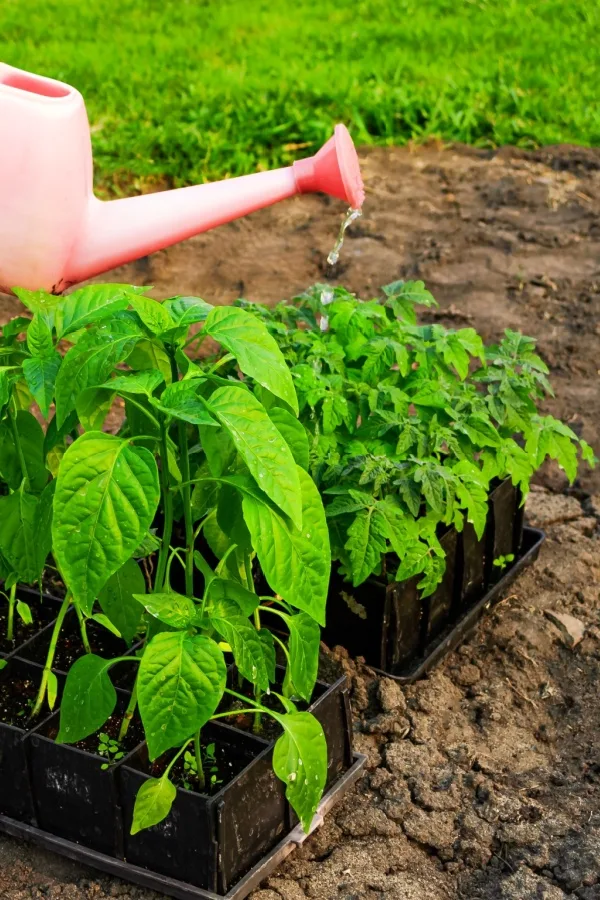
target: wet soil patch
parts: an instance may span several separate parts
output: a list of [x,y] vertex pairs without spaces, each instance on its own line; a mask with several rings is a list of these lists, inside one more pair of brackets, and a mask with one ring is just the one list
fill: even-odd
[[3,605],[0,611],[0,653],[8,654],[31,638],[39,631],[55,619],[59,609],[59,605],[47,599],[40,603],[39,596],[37,599],[29,595],[24,595],[20,598],[30,606],[33,622],[30,626],[26,624],[15,609],[13,634],[15,638],[10,642],[6,636],[8,617],[8,607]]
[[[60,635],[53,664],[53,668],[67,673],[74,661],[85,653],[77,617],[74,611],[70,611],[64,625]],[[90,647],[92,652],[107,659],[125,655],[128,650],[126,643],[96,623],[87,621],[87,633]],[[52,628],[47,628],[44,632],[29,643],[20,654],[25,658],[40,664],[45,664],[52,635]]]
[[32,725],[30,718],[31,711],[35,703],[43,671],[39,669],[39,680],[32,675],[31,677],[20,672],[13,675],[7,674],[0,682],[0,720],[5,724],[28,730]]

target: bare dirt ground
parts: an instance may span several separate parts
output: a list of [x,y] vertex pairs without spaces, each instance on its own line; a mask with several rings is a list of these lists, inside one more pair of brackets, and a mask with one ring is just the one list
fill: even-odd
[[[517,900],[600,900],[600,474],[584,472],[573,490],[554,467],[543,471],[528,504],[529,519],[549,531],[537,565],[518,580],[511,594],[479,628],[474,637],[424,681],[403,691],[337,652],[336,657],[352,678],[357,747],[369,755],[369,769],[357,788],[295,856],[254,895],[254,900]],[[457,148],[453,150],[375,151],[364,155],[368,199],[363,222],[351,233],[336,271],[328,274],[324,262],[340,220],[339,206],[317,197],[302,197],[109,274],[102,279],[154,285],[156,297],[190,292],[224,304],[240,295],[269,302],[285,298],[328,276],[365,296],[374,295],[380,285],[400,277],[423,278],[441,303],[440,320],[474,326],[490,341],[512,326],[539,338],[539,350],[550,366],[557,396],[547,404],[600,449],[600,152],[558,147],[530,155],[506,149],[495,155]],[[157,900],[157,895],[98,875],[7,838],[0,838],[0,896],[5,900]],[[547,613],[568,613],[578,621],[584,635],[575,648]],[[18,312],[14,298],[0,298],[0,320]]]

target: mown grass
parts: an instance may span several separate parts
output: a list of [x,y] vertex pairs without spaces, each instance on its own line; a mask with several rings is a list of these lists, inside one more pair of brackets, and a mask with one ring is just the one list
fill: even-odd
[[316,147],[329,135],[334,121],[346,121],[358,143],[394,144],[433,137],[488,146],[512,143],[527,147],[556,142],[600,144],[600,108],[596,99],[600,75],[600,3],[587,0],[291,0],[2,0],[0,7],[0,60],[72,83],[84,93],[92,126],[98,184],[112,189],[141,187],[155,179],[182,184],[284,164]]

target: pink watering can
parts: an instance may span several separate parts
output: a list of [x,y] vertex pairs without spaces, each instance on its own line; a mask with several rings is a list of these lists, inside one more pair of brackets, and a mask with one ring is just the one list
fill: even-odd
[[356,151],[346,127],[337,124],[334,135],[314,157],[295,162],[291,167],[191,187],[106,202],[99,201],[93,194],[92,155],[89,126],[83,96],[75,89],[58,81],[35,75],[0,63],[0,291],[10,292],[13,286],[59,293],[71,285],[299,193],[320,191],[345,201],[351,207],[360,208],[365,198]]

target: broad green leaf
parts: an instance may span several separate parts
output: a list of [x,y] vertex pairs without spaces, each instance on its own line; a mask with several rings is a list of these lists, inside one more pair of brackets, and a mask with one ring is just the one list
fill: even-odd
[[153,519],[159,500],[158,470],[153,455],[146,448],[132,446],[124,439],[97,432],[87,432],[70,445],[61,462],[57,479],[52,533],[54,554],[63,575],[77,603],[88,615],[98,593],[107,581],[131,556],[146,533]]
[[299,529],[286,517],[258,494],[245,493],[243,500],[243,514],[262,568],[270,587],[292,605],[307,612],[321,625],[325,625],[325,609],[330,573],[331,560],[328,528],[320,496],[310,476],[298,467],[301,487],[303,528]]
[[133,818],[130,834],[134,835],[163,821],[169,814],[177,795],[177,790],[167,776],[163,775],[160,779],[150,778],[141,785],[137,794],[134,807]]
[[55,389],[57,426],[61,426],[70,412],[75,408],[75,399],[84,389],[104,383],[116,365],[126,359],[134,346],[136,337],[130,333],[113,333],[104,325],[101,329],[90,331],[74,346],[65,355],[56,380]]
[[153,334],[158,335],[172,327],[173,323],[168,310],[164,308],[163,304],[158,301],[148,297],[142,296],[129,296],[129,302],[143,323]]
[[168,593],[134,594],[134,599],[145,608],[148,613],[166,624],[178,629],[185,629],[191,624],[196,614],[196,607],[192,599],[186,596],[173,592]]
[[260,487],[299,528],[302,524],[302,511],[298,470],[290,449],[260,403],[248,392],[241,388],[223,386],[214,391],[207,402],[210,410],[227,429],[238,451]]
[[294,457],[295,463],[306,471],[309,469],[309,445],[307,432],[302,424],[287,410],[280,407],[272,407],[268,412],[269,417],[275,425],[288,445]]
[[268,659],[265,655],[265,647],[255,627],[248,619],[241,615],[229,615],[223,618],[211,615],[210,622],[215,631],[230,645],[236,665],[242,675],[261,690],[266,692],[269,688],[269,670]]
[[23,361],[23,372],[27,385],[45,419],[48,415],[49,408],[54,398],[55,383],[63,359],[58,352],[54,351],[49,356],[34,356]]
[[396,281],[381,288],[386,296],[386,304],[392,308],[396,316],[412,325],[416,320],[414,305],[433,306],[438,306],[431,293],[426,289],[423,281]]
[[161,371],[152,369],[141,371],[126,375],[118,375],[98,387],[101,387],[118,393],[143,394],[150,397],[155,389],[164,381],[164,377]]
[[52,325],[54,320],[54,316],[56,309],[63,299],[61,296],[55,295],[42,290],[32,291],[18,287],[13,287],[13,292],[26,307],[34,314],[39,314],[48,320],[48,324]]
[[143,613],[142,606],[133,598],[133,594],[142,594],[146,588],[143,574],[134,559],[129,559],[112,575],[98,594],[98,601],[103,611],[118,630],[125,641],[131,644],[138,631]]
[[352,582],[355,587],[363,583],[380,565],[382,556],[386,552],[388,531],[385,520],[377,508],[359,510],[348,529],[348,536],[345,547],[349,557],[352,576]]
[[326,739],[321,725],[316,718],[307,712],[298,712],[283,714],[271,713],[285,731],[276,742],[273,755],[273,767],[276,774],[286,785],[286,797],[299,817],[305,831],[308,832],[322,796],[327,777],[327,762],[328,756]]
[[1,326],[2,336],[6,345],[13,343],[15,338],[17,338],[20,334],[25,333],[30,325],[32,320],[23,316],[16,316],[9,321],[5,325]]
[[45,357],[54,354],[54,348],[52,336],[52,331],[46,320],[39,314],[35,314],[27,330],[27,346],[30,353],[35,357]]
[[139,707],[144,727],[150,758],[154,760],[168,749],[178,746],[198,731],[213,715],[223,695],[226,681],[226,667],[222,652],[214,641],[203,635],[190,636],[184,632],[164,632],[154,636],[146,648],[141,662],[137,681]]
[[20,581],[27,583],[33,583],[42,575],[36,543],[36,519],[38,514],[39,498],[20,489],[7,496],[0,496],[0,551]]
[[101,388],[91,387],[84,390],[75,397],[75,408],[80,424],[85,431],[101,431],[114,402],[115,394],[107,391]]
[[[35,493],[41,492],[48,480],[48,472],[44,463],[44,435],[40,424],[30,412],[25,410],[19,410],[16,415],[16,427],[30,489]],[[16,447],[12,431],[6,423],[0,423],[0,472],[3,478],[12,490],[17,490],[23,479],[21,459]]]
[[221,476],[234,465],[237,454],[236,446],[226,428],[215,429],[211,427],[204,427],[200,425],[199,429],[200,441],[205,454],[208,467],[211,474],[216,477]]
[[145,338],[139,340],[127,360],[128,364],[132,369],[137,371],[141,370],[156,369],[162,374],[164,379],[167,384],[171,384],[172,376],[170,360],[167,352],[161,342],[155,339]]
[[241,612],[246,616],[250,616],[260,603],[260,599],[257,594],[252,592],[237,582],[221,578],[215,578],[211,581],[208,591],[208,596],[210,615],[220,616],[219,603],[228,600],[233,601]]
[[396,575],[396,581],[402,581],[407,580],[423,572],[427,567],[428,562],[431,556],[431,550],[427,544],[419,540],[414,542],[408,547],[404,556],[401,560]]
[[92,653],[88,653],[76,660],[69,670],[62,696],[60,712],[60,729],[56,740],[60,743],[76,743],[93,734],[101,728],[112,714],[117,703],[117,694],[108,674],[111,661],[103,658]]
[[209,313],[214,307],[200,298],[194,297],[181,296],[164,301],[163,307],[168,310],[172,320],[171,324],[175,323],[179,327],[188,327],[192,324],[205,321]]
[[231,307],[214,307],[209,314],[204,325],[204,332],[212,337],[234,355],[241,371],[268,389],[272,393],[286,402],[298,414],[298,403],[291,374],[277,343],[260,320],[253,315],[243,310]]
[[151,398],[151,404],[164,413],[177,419],[197,425],[218,427],[219,423],[211,416],[204,402],[197,393],[198,384],[191,381],[178,381],[168,386],[159,398]]
[[146,534],[132,555],[135,559],[144,558],[149,556],[160,548],[161,542],[155,533],[156,529],[151,529]]
[[12,382],[12,375],[19,368],[16,366],[0,366],[0,409],[4,407],[8,401],[10,397]]
[[473,415],[464,420],[458,419],[455,427],[460,431],[467,435],[473,444],[478,448],[489,447],[496,447],[500,445],[501,439],[496,429],[488,419],[479,415]]
[[297,695],[307,702],[311,699],[318,673],[321,634],[319,626],[313,618],[304,612],[291,616],[284,616],[290,635],[288,650],[290,656],[289,675]]
[[77,290],[65,297],[60,298],[60,302],[57,306],[55,314],[55,321],[57,336],[61,338],[94,323],[102,321],[127,308],[130,301],[140,291],[148,290],[148,288],[137,288],[126,285],[114,284],[93,284]]

